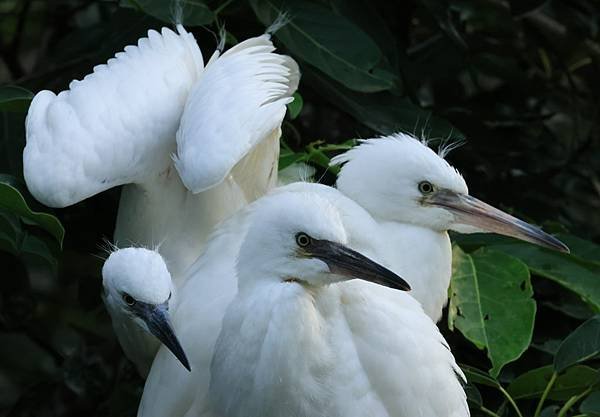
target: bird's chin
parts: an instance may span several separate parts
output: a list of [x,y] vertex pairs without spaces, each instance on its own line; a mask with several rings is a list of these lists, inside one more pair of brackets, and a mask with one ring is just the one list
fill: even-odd
[[472,225],[467,224],[455,223],[450,226],[449,230],[463,234],[481,233],[485,233],[486,231],[482,229]]

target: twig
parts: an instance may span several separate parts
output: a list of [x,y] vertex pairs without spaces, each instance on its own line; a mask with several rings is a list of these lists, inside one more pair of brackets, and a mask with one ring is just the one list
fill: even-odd
[[545,401],[557,378],[557,372],[553,372],[552,376],[545,389],[539,401],[534,414],[534,417],[539,417],[541,413],[542,408]]
[[566,414],[573,405],[592,391],[592,387],[589,387],[589,388],[582,392],[581,394],[573,396],[566,402],[560,410],[557,417],[565,417]]

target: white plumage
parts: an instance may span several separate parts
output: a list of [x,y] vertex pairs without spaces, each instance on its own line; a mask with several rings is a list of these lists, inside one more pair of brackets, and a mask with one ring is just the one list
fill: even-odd
[[[464,180],[449,164],[419,141],[406,135],[396,135],[388,138],[369,140],[334,162],[345,162],[338,181],[339,190],[315,184],[296,183],[277,189],[274,193],[312,191],[335,206],[350,230],[350,246],[370,256],[407,279],[413,288],[412,295],[425,306],[428,315],[437,321],[447,298],[447,289],[451,273],[451,248],[447,230],[470,232],[478,230],[500,232],[560,249],[560,242],[540,230],[470,197]],[[212,242],[204,256],[190,269],[182,298],[176,310],[175,327],[183,345],[189,350],[194,371],[189,375],[163,351],[159,352],[148,379],[139,415],[198,415],[206,406],[210,375],[204,371],[210,362],[225,310],[237,292],[235,277],[226,268],[232,268],[244,231],[244,213],[238,213],[236,223],[226,224]],[[389,334],[400,331],[388,328]],[[395,317],[393,311],[384,313]],[[347,197],[355,199],[362,207]]]
[[[307,233],[317,234],[331,227],[338,228],[328,239],[338,239],[357,249],[357,242],[362,243],[361,253],[376,253],[381,243],[372,235],[365,235],[363,225],[373,222],[364,210],[335,191],[319,185],[292,184],[258,201],[226,223],[207,247],[207,251],[192,268],[193,274],[185,284],[174,317],[175,330],[190,357],[193,372],[186,374],[161,348],[149,375],[138,415],[203,416],[343,416],[468,416],[466,401],[459,379],[461,374],[436,326],[408,294],[359,281],[328,285],[318,273],[314,279],[311,274],[321,266],[311,263],[295,265],[284,254],[290,243],[280,238],[297,232],[297,224],[305,225]],[[308,285],[282,281],[290,276],[309,281]],[[241,245],[236,271],[233,259]],[[268,271],[279,271],[284,275],[269,276]]]
[[[176,304],[175,289],[169,272],[161,256],[154,251],[143,248],[136,248],[130,247],[117,250],[111,253],[104,264],[102,272],[103,278],[103,299],[111,318],[114,330],[126,354],[135,365],[141,375],[147,375],[159,345],[155,335],[159,329],[149,329],[148,324],[151,318],[153,307],[163,305],[166,319],[165,327],[169,325],[167,312]],[[136,309],[125,300],[150,307],[145,309]]]
[[78,202],[97,193],[119,185],[130,183],[142,183],[166,170],[170,164],[171,153],[175,151],[175,136],[189,91],[203,69],[202,55],[192,35],[179,26],[179,35],[164,27],[161,34],[152,30],[148,32],[148,38],[140,39],[137,46],[128,46],[105,64],[96,66],[93,72],[80,81],[72,81],[68,89],[56,95],[49,91],[40,91],[31,103],[26,122],[27,145],[24,151],[24,174],[29,189],[36,199],[51,207],[64,207]]
[[412,287],[411,295],[421,303],[425,311],[434,321],[438,321],[447,302],[451,271],[452,252],[448,229],[463,233],[482,232],[494,232],[510,236],[562,251],[569,250],[564,244],[537,228],[498,210],[470,196],[467,185],[459,172],[424,143],[408,135],[399,133],[387,137],[365,140],[360,145],[333,159],[332,164],[343,164],[336,185],[339,190],[366,209],[375,220],[374,230],[379,239],[386,242],[379,257],[386,260],[386,265],[407,279]]
[[[271,132],[279,128],[286,110],[285,105],[293,100],[291,95],[297,88],[298,78],[290,80],[290,74],[299,72],[289,57],[273,54],[274,47],[270,40],[270,36],[266,34],[241,43],[219,56],[217,51],[201,75],[201,80],[194,87],[186,104],[182,119],[182,123],[177,135],[177,154],[175,164],[186,187],[194,192],[201,192],[222,181],[229,172],[255,145],[264,139],[265,132]],[[216,116],[213,112],[202,111],[208,107],[232,115],[228,123],[215,123],[210,119]],[[283,72],[281,68],[288,68],[289,72]],[[200,171],[197,166],[203,167]]]
[[[38,93],[31,104],[26,123],[27,143],[24,152],[24,174],[29,189],[36,198],[49,206],[62,207],[75,203],[104,190],[123,184],[114,240],[118,246],[140,246],[158,249],[168,267],[176,288],[184,271],[201,252],[207,237],[214,226],[251,201],[261,196],[276,184],[280,128],[288,103],[298,84],[300,70],[291,58],[276,54],[269,35],[262,35],[240,43],[223,54],[216,52],[205,69],[201,52],[193,36],[179,25],[176,33],[164,27],[160,33],[152,30],[134,46],[128,46],[104,65],[99,65],[81,81],[72,81],[70,89],[56,95],[48,90]],[[135,338],[135,332],[120,340],[129,356],[143,369],[140,358],[131,357],[137,350],[141,355],[158,348],[158,341],[145,337]],[[115,318],[126,320],[130,316],[119,314],[123,305],[106,302],[116,327],[122,326]]]
[[[123,189],[115,235],[118,245],[159,246],[176,278],[198,254],[208,234],[214,225],[264,193],[276,183],[279,128],[299,79],[298,67],[291,58],[276,54],[269,34],[243,41],[220,56],[217,51],[204,69],[202,55],[192,35],[179,25],[178,34],[164,27],[160,34],[152,30],[134,46],[130,46],[80,81],[72,81],[70,89],[57,94],[43,90],[34,98],[27,117],[27,143],[24,153],[24,174],[29,189],[38,200],[52,207],[65,207],[116,185],[133,184]],[[194,196],[197,192],[214,189],[211,194]],[[190,188],[185,187],[173,165]]]

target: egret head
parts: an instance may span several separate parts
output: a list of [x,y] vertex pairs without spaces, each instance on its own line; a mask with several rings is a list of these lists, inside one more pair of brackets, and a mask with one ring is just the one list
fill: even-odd
[[347,246],[348,235],[338,211],[328,202],[316,194],[307,192],[290,192],[277,194],[264,198],[252,213],[251,224],[240,250],[237,267],[241,277],[240,282],[274,278],[280,281],[295,282],[306,287],[320,286],[351,279],[361,279],[402,290],[410,290],[409,286],[402,278]]
[[569,251],[563,243],[539,229],[493,207],[469,195],[468,187],[459,172],[440,156],[422,142],[408,135],[398,133],[384,138],[366,140],[360,145],[333,159],[332,164],[344,164],[337,182],[338,189],[360,204],[376,217],[380,219],[413,224],[439,231],[453,230],[461,233],[492,232],[509,236],[561,251]]
[[113,251],[104,264],[102,271],[105,300],[113,309],[130,318],[143,329],[149,332],[159,339],[179,360],[189,371],[190,367],[184,351],[175,335],[170,322],[169,313],[169,306],[172,296],[173,286],[170,274],[162,257],[157,252],[143,248],[130,247]]

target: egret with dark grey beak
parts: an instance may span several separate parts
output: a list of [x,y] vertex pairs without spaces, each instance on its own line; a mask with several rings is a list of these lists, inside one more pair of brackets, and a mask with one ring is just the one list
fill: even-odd
[[146,376],[157,349],[155,338],[166,346],[189,372],[191,369],[186,354],[174,332],[169,316],[169,307],[174,304],[174,291],[171,276],[162,257],[157,252],[143,248],[131,248],[118,249],[110,254],[103,267],[104,302],[110,314],[117,337],[126,354],[136,365],[141,375]]
[[372,415],[458,417],[469,416],[462,384],[462,374],[437,328],[408,290],[410,278],[388,267],[389,262],[379,256],[389,244],[377,234],[377,224],[364,209],[334,188],[312,183],[297,183],[282,187],[252,204],[219,227],[202,255],[190,269],[173,318],[174,328],[188,352],[193,372],[185,372],[164,347],[159,350],[147,380],[138,413],[139,417],[180,416],[263,417],[288,415],[303,416],[359,416]]
[[[385,415],[403,417],[425,416],[448,417],[467,417],[469,413],[461,383],[462,375],[438,330],[414,299],[401,290],[409,289],[408,284],[396,274],[349,247],[354,238],[337,208],[316,193],[282,193],[264,200],[263,204],[251,214],[249,228],[240,250],[237,265],[238,293],[228,307],[211,361],[209,390],[204,415],[229,417],[322,416],[346,416],[351,417]],[[361,217],[350,220],[360,225]]]

